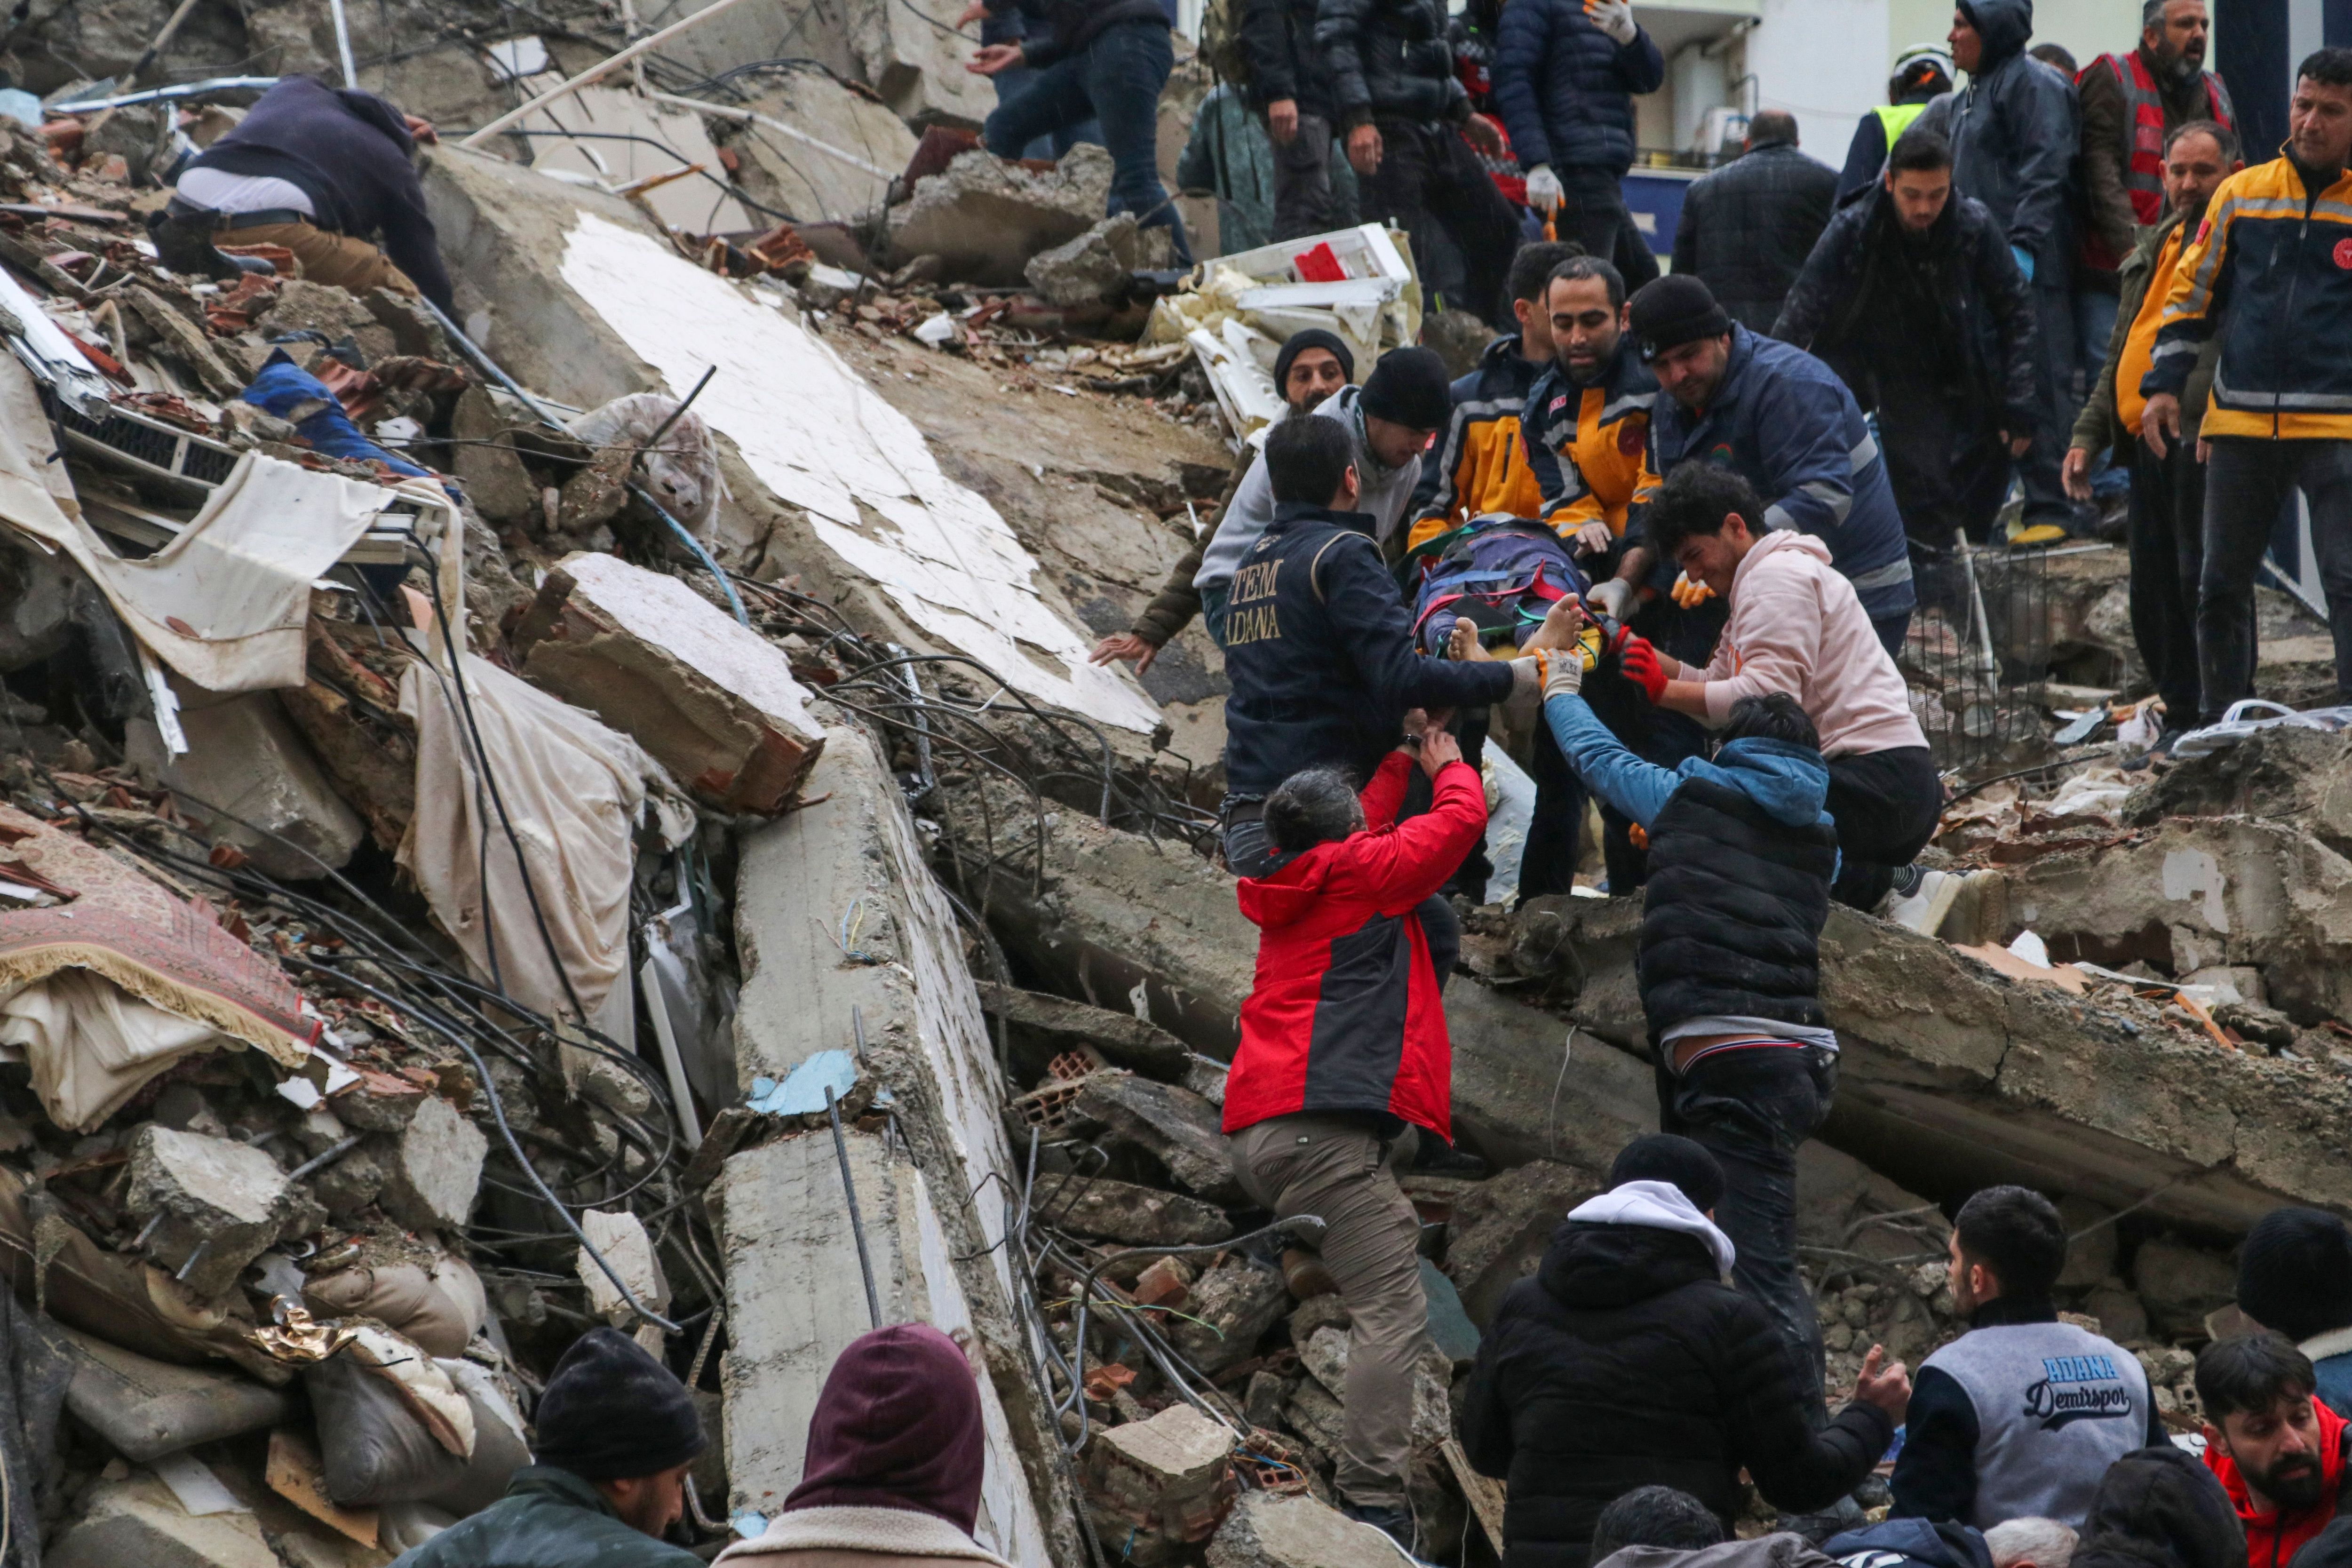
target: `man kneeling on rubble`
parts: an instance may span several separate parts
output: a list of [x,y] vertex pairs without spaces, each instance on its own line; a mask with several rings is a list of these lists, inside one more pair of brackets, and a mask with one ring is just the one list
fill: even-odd
[[[1737,1247],[1736,1282],[1769,1312],[1797,1367],[1800,1388],[1816,1408],[1822,1401],[1823,1341],[1816,1307],[1796,1264],[1795,1197],[1797,1151],[1826,1118],[1836,1080],[1837,1043],[1818,996],[1818,944],[1839,862],[1837,826],[1824,807],[1831,782],[1812,721],[1787,692],[1742,696],[1729,706],[1715,760],[1687,759],[1672,770],[1643,760],[1612,733],[1580,696],[1585,665],[1576,645],[1583,616],[1572,599],[1559,600],[1526,646],[1545,659],[1545,721],[1571,768],[1591,790],[1648,835],[1648,871],[1636,967],[1657,1079],[1661,1127],[1700,1142],[1727,1173],[1721,1224]],[[1457,622],[1451,651],[1458,658],[1479,658],[1475,629]]]
[[284,77],[256,102],[241,121],[182,169],[167,208],[149,221],[162,265],[177,273],[228,280],[241,276],[239,264],[215,245],[281,247],[292,252],[300,277],[364,295],[378,287],[425,297],[446,312],[455,312],[454,297],[412,157],[416,142],[433,141],[433,127],[372,93],[331,88],[310,77]]
[[561,1358],[536,1408],[535,1463],[516,1472],[505,1498],[399,1558],[394,1568],[699,1568],[702,1559],[659,1539],[684,1514],[688,1471],[707,1443],[693,1400],[680,1381],[630,1338],[607,1327],[583,1334]]
[[1740,1510],[1743,1467],[1766,1500],[1787,1510],[1820,1510],[1852,1491],[1889,1447],[1911,1392],[1902,1363],[1882,1367],[1882,1348],[1871,1347],[1848,1406],[1822,1427],[1771,1314],[1750,1296],[1722,1282],[1735,1266],[1735,1247],[1709,1216],[1724,1197],[1725,1173],[1707,1151],[1685,1137],[1656,1133],[1632,1142],[1610,1171],[1611,1190],[1571,1211],[1554,1234],[1538,1273],[1511,1286],[1494,1313],[1457,1410],[1462,1444],[1474,1468],[1509,1480],[1504,1521],[1506,1568],[1584,1568],[1607,1504],[1634,1487],[1668,1486],[1687,1492],[1714,1511],[1727,1533]]
[[[1323,1258],[1352,1320],[1336,1482],[1346,1510],[1412,1548],[1412,1520],[1407,1503],[1415,1366],[1433,1352],[1418,1258],[1419,1220],[1387,1164],[1390,1143],[1410,1124],[1450,1137],[1451,1053],[1435,968],[1417,908],[1435,894],[1486,826],[1483,783],[1451,736],[1435,728],[1386,755],[1360,795],[1337,770],[1314,767],[1286,779],[1264,803],[1272,857],[1263,873],[1239,883],[1240,908],[1262,930],[1254,987],[1240,1014],[1241,1039],[1227,1082],[1223,1118],[1234,1171],[1248,1195],[1281,1217],[1312,1214],[1324,1219]],[[1416,759],[1433,786],[1431,811],[1400,824],[1394,821]]]

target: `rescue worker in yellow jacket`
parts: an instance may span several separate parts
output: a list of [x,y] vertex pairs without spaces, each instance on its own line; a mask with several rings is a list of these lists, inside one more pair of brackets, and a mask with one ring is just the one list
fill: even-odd
[[2337,701],[2352,701],[2352,48],[2328,47],[2302,61],[2290,107],[2290,135],[2282,156],[2223,181],[2177,265],[2140,389],[2147,400],[2139,426],[2150,450],[2160,457],[2182,437],[2180,397],[2203,343],[2219,331],[2221,347],[2197,446],[2209,455],[2196,630],[2204,720],[2210,722],[2252,691],[2255,662],[2252,582],[2283,506],[2294,489],[2303,491],[2336,645]]
[[2210,340],[2182,393],[2183,431],[2160,459],[2139,437],[2146,400],[2138,389],[2151,363],[2158,330],[2185,243],[2195,233],[2217,188],[2243,166],[2236,133],[2215,121],[2191,120],[2175,127],[2161,148],[2163,189],[2168,216],[2138,230],[2138,240],[2119,267],[2119,314],[2105,348],[2100,374],[2075,425],[2062,474],[2071,498],[2088,500],[2095,458],[2115,447],[2131,483],[2127,529],[2133,637],[2166,709],[2163,731],[2154,751],[2168,754],[2172,742],[2198,723],[2201,708],[2195,635],[2195,602],[2200,568],[2206,473],[2194,450],[2221,343]]

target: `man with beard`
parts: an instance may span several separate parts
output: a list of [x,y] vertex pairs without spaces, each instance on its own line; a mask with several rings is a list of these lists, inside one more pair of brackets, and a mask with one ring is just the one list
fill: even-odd
[[2008,486],[2010,459],[2028,444],[2037,418],[2034,311],[2024,280],[1999,227],[1980,202],[1953,195],[1950,144],[1934,131],[1914,127],[1896,140],[1877,189],[1843,205],[1815,247],[1772,330],[1775,337],[1813,353],[1835,369],[1864,406],[1875,409],[1891,484],[1909,538],[1930,552],[1942,553],[1962,534],[1985,543]]
[[2155,749],[2161,753],[2197,723],[2201,700],[2194,624],[2205,491],[2205,467],[2197,451],[2198,433],[2221,345],[2209,338],[2183,390],[2181,438],[2158,445],[2137,439],[2146,401],[2138,388],[2151,363],[2156,337],[2186,240],[2199,229],[2210,197],[2223,180],[2243,167],[2236,133],[2215,121],[2189,121],[2170,132],[2166,142],[2164,184],[2171,216],[2145,230],[2119,270],[2120,306],[2102,369],[2076,424],[2062,471],[2071,497],[2086,501],[2093,494],[2094,458],[2127,443],[2131,485],[2128,532],[2131,620],[2136,643],[2165,706],[2164,733]]
[[[2081,114],[2080,172],[2084,230],[2076,270],[2074,309],[2078,354],[2086,384],[2095,381],[2119,310],[2119,268],[2134,248],[2135,227],[2160,224],[2169,207],[2161,181],[2165,150],[2181,125],[2205,120],[2235,130],[2231,101],[2221,77],[2203,69],[2210,26],[2205,0],[2145,0],[2140,45],[2127,55],[2101,55],[2075,77]],[[2104,499],[2124,494],[2121,474],[2112,492],[2095,470],[2092,488]]]
[[2204,1419],[2207,1462],[2231,1497],[2246,1533],[2249,1568],[2279,1568],[2324,1530],[2334,1517],[2346,1466],[2346,1421],[2315,1397],[2315,1376],[2311,1362],[2280,1333],[2265,1332],[2211,1342],[2198,1357],[2194,1380]]

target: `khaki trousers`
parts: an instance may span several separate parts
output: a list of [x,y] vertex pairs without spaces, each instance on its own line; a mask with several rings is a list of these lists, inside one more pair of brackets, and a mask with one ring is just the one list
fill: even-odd
[[217,232],[212,237],[217,247],[236,248],[264,245],[281,246],[294,254],[300,278],[342,288],[360,297],[381,286],[412,297],[419,294],[418,287],[375,246],[365,241],[318,228],[306,221],[293,224],[264,225]]
[[1252,1198],[1281,1217],[1316,1214],[1327,1223],[1320,1258],[1334,1278],[1353,1321],[1346,1377],[1342,1447],[1335,1479],[1344,1499],[1361,1507],[1406,1507],[1415,1368],[1434,1348],[1427,1331],[1427,1308],[1418,1261],[1419,1220],[1388,1166],[1385,1142],[1356,1119],[1302,1114],[1270,1119],[1243,1130],[1228,1139],[1234,1173]]

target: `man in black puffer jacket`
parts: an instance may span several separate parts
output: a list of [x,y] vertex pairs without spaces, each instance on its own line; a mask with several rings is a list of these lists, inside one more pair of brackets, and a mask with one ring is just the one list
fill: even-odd
[[1829,363],[1865,410],[1875,410],[1889,477],[1908,537],[1937,552],[1950,548],[1956,531],[1983,544],[2008,489],[2014,442],[2035,433],[2040,420],[2034,304],[2003,235],[1983,204],[1953,192],[1950,144],[1934,131],[1915,127],[1897,139],[1880,181],[1852,197],[1832,220],[1791,289],[1772,334]]
[[1511,1286],[1488,1325],[1460,1406],[1460,1438],[1475,1469],[1508,1480],[1503,1568],[1585,1568],[1596,1519],[1610,1501],[1638,1486],[1668,1485],[1698,1498],[1729,1527],[1739,1508],[1738,1474],[1744,1467],[1766,1499],[1785,1510],[1820,1510],[1853,1489],[1887,1448],[1910,1396],[1906,1370],[1873,1347],[1846,1409],[1820,1429],[1810,1423],[1793,1363],[1769,1313],[1756,1301],[1723,1283],[1734,1248],[1706,1215],[1723,1194],[1723,1172],[1702,1147],[1664,1133],[1636,1140],[1617,1157],[1610,1191],[1572,1211],[1556,1232],[1537,1276]]
[[1557,237],[1581,243],[1590,254],[1612,261],[1634,289],[1659,275],[1655,260],[1622,201],[1621,184],[1635,152],[1635,116],[1631,96],[1656,91],[1664,79],[1664,57],[1658,46],[1634,20],[1630,0],[1517,0],[1503,9],[1492,72],[1495,100],[1528,179],[1527,200],[1539,214],[1557,210]]
[[1516,213],[1479,164],[1465,134],[1491,156],[1502,147],[1490,121],[1474,116],[1465,86],[1455,74],[1444,5],[1437,0],[1318,0],[1315,35],[1350,163],[1360,176],[1360,214],[1367,222],[1386,218],[1409,232],[1425,266],[1432,228],[1442,226],[1464,260],[1467,299],[1447,301],[1471,310],[1507,331],[1514,324],[1504,285],[1520,236]]

